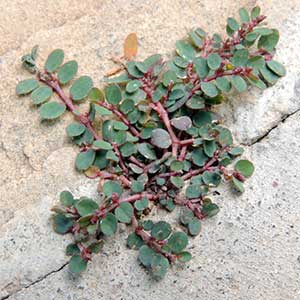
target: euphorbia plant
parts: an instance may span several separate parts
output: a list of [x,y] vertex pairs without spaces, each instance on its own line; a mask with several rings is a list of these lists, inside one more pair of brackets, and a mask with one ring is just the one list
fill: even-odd
[[[244,180],[251,176],[254,170],[253,164],[245,159],[235,160],[244,153],[242,148],[234,145],[230,130],[220,124],[220,118],[212,109],[223,102],[224,96],[233,89],[238,92],[245,92],[250,84],[263,90],[274,83],[285,74],[284,66],[272,59],[279,37],[278,30],[266,28],[264,24],[265,16],[261,15],[259,7],[255,7],[250,14],[243,8],[239,10],[240,22],[230,17],[226,29],[228,37],[223,39],[217,34],[210,36],[200,28],[191,31],[186,39],[176,42],[176,53],[172,59],[166,62],[161,55],[153,55],[143,61],[134,61],[137,50],[136,34],[129,34],[124,45],[124,57],[118,61],[120,66],[108,75],[122,71],[121,75],[105,78],[104,90],[94,87],[92,79],[87,76],[81,76],[74,81],[78,68],[76,60],[63,63],[64,53],[60,48],[51,52],[42,70],[36,64],[37,47],[22,58],[23,66],[36,76],[18,83],[16,90],[18,95],[30,94],[34,104],[39,106],[42,121],[59,118],[67,110],[74,115],[74,121],[65,129],[71,140],[81,148],[75,162],[76,169],[91,178],[99,179],[99,193],[101,200],[97,201],[84,197],[77,199],[68,191],[60,193],[60,205],[53,208],[54,214],[53,219],[55,231],[61,234],[71,233],[75,239],[67,248],[67,255],[71,256],[70,265],[71,271],[78,273],[84,270],[93,253],[101,251],[104,238],[115,234],[119,222],[132,225],[133,232],[128,236],[127,246],[139,250],[138,260],[158,279],[164,276],[170,264],[176,261],[187,262],[192,256],[185,249],[188,243],[188,234],[195,236],[200,232],[202,220],[215,215],[220,210],[209,196],[222,181],[230,183],[239,192],[244,192]],[[169,223],[164,221],[154,222],[149,219],[149,214],[154,205],[171,211],[177,206],[181,206],[180,218],[181,230],[174,232]],[[89,112],[79,113],[78,106],[85,98],[90,100]],[[58,95],[60,102],[48,101],[54,93]]]

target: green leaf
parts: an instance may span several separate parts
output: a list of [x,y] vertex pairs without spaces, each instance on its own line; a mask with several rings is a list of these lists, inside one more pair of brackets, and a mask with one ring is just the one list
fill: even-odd
[[189,37],[192,42],[192,43],[195,47],[200,48],[203,46],[203,42],[201,38],[199,36],[195,31],[191,31],[189,34]]
[[41,106],[40,111],[40,116],[42,120],[48,120],[55,119],[62,115],[65,111],[66,110],[66,106],[63,104],[62,104],[55,102],[51,102],[49,103],[45,103]]
[[166,244],[169,249],[174,253],[179,253],[187,246],[188,242],[188,238],[186,234],[182,232],[174,232],[168,240],[167,244]]
[[190,252],[185,251],[177,254],[178,258],[179,261],[182,262],[187,262],[191,260],[192,258],[192,256]]
[[52,89],[46,86],[41,86],[34,90],[31,94],[31,98],[34,104],[36,105],[41,104],[47,101],[52,95]]
[[75,202],[72,194],[68,191],[62,191],[60,194],[60,202],[61,202],[63,206],[69,207],[73,205]]
[[132,180],[131,184],[131,188],[132,192],[137,193],[143,192],[144,190],[144,186],[143,182],[136,180]]
[[216,215],[219,211],[219,207],[216,204],[212,203],[210,201],[207,203],[204,202],[201,212],[207,217],[212,217]]
[[74,82],[70,89],[70,94],[73,100],[76,101],[81,100],[88,96],[89,93],[93,86],[93,82],[91,78],[88,76],[81,76]]
[[146,209],[147,208],[149,204],[149,200],[148,199],[144,197],[145,198],[143,198],[140,200],[134,202],[134,206],[138,211],[142,211]]
[[185,69],[187,66],[189,62],[185,59],[179,56],[176,56],[173,61],[175,65],[181,68]]
[[93,147],[97,149],[107,150],[111,150],[113,148],[111,144],[103,140],[96,140],[95,142],[94,140]]
[[203,145],[204,147],[204,153],[209,157],[213,157],[214,154],[217,149],[217,146],[215,141],[213,140],[211,141],[205,140]]
[[74,78],[77,73],[78,69],[78,65],[76,61],[73,60],[66,63],[60,68],[57,75],[59,80],[61,84],[66,84]]
[[94,137],[90,130],[86,129],[84,133],[81,135],[73,138],[73,140],[76,144],[80,146],[88,144],[91,144],[93,142],[94,138]]
[[220,133],[218,139],[219,139],[219,143],[223,146],[228,146],[232,145],[233,141],[233,138],[230,130],[226,128],[222,127],[220,127],[219,131]]
[[172,171],[181,171],[183,169],[184,165],[185,164],[181,161],[177,160],[173,160],[170,165],[171,172]]
[[133,111],[133,110],[135,106],[135,104],[133,100],[129,99],[125,99],[121,104],[120,109],[123,113],[127,114],[132,111]]
[[98,113],[102,116],[108,116],[112,115],[112,112],[109,110],[101,106],[97,105],[95,105],[95,109],[97,113]]
[[276,74],[271,71],[266,67],[262,67],[261,69],[260,67],[260,73],[265,81],[269,84],[272,85],[276,83],[279,78]]
[[165,275],[169,266],[169,262],[167,258],[162,255],[157,253],[153,258],[151,264],[151,272],[154,279],[158,280],[162,279]]
[[176,42],[176,51],[178,55],[185,59],[189,60],[193,60],[193,59],[195,56],[196,52],[192,45],[185,41],[181,40]]
[[67,131],[67,135],[71,137],[75,137],[80,135],[84,133],[85,129],[85,126],[83,124],[77,123],[71,123],[71,124],[67,126],[66,131]]
[[[87,215],[80,217],[77,221],[78,225],[79,223],[80,228],[87,228],[90,224],[91,226],[91,222],[90,221],[93,216],[92,214],[87,214]],[[84,239],[84,234],[82,234],[82,238]],[[75,235],[75,240],[78,241],[76,236]],[[82,208],[82,209],[84,213],[84,208]],[[74,205],[77,205],[77,201],[76,204]],[[86,197],[81,197],[84,198]]]
[[115,84],[111,85],[110,85],[106,87],[105,88],[105,95],[107,102],[114,105],[118,105],[120,102],[122,98],[121,91],[119,86]]
[[243,183],[234,177],[232,177],[232,181],[235,189],[238,191],[242,193],[245,191],[243,184]]
[[190,235],[195,236],[199,234],[201,230],[201,225],[200,221],[196,218],[194,217],[188,224],[188,230]]
[[141,174],[143,173],[143,169],[136,165],[132,163],[129,163],[128,165],[131,170],[136,174]]
[[45,64],[45,70],[51,73],[57,70],[57,69],[63,62],[64,58],[64,54],[63,50],[59,49],[55,49],[57,50],[52,51],[48,57]]
[[281,77],[286,75],[286,71],[284,66],[283,65],[276,61],[272,60],[273,61],[268,61],[267,63],[267,67],[273,72],[277,75]]
[[231,89],[231,85],[227,78],[223,77],[220,77],[216,79],[216,86],[222,91],[226,93],[229,93]]
[[103,190],[104,194],[108,197],[111,197],[113,193],[116,193],[120,197],[123,191],[122,187],[119,182],[110,180],[109,180],[105,182],[103,186]]
[[194,164],[200,167],[204,166],[208,159],[208,158],[205,154],[202,148],[196,148],[192,153],[192,160]]
[[265,61],[263,57],[261,56],[253,56],[255,57],[251,57],[248,61],[248,64],[247,65],[251,67],[256,69],[260,69],[260,68],[265,66]]
[[18,83],[16,87],[16,91],[17,95],[23,95],[27,94],[31,92],[37,88],[38,88],[38,81],[34,79],[27,79]]
[[186,189],[185,194],[188,199],[192,199],[199,198],[202,194],[202,190],[200,185],[196,184],[193,184],[189,185]]
[[239,24],[234,18],[231,17],[227,19],[227,24],[229,28],[233,31],[237,31],[239,28],[240,27]]
[[210,124],[212,121],[213,120],[212,113],[207,111],[198,111],[194,116],[193,121],[196,126],[201,127],[201,126]]
[[95,87],[93,87],[89,92],[88,96],[91,100],[92,101],[103,101],[104,99],[105,98],[103,93],[102,90],[99,89]]
[[192,122],[190,118],[191,117],[186,116],[182,116],[180,117],[174,118],[170,121],[172,126],[173,126],[177,129],[182,131],[186,131],[188,129],[192,126]]
[[133,233],[129,234],[129,235],[127,239],[127,247],[131,248],[129,249],[133,249],[137,250],[141,248],[144,244],[144,242],[141,238],[141,237],[134,233]]
[[90,130],[86,129],[84,133],[81,135],[73,138],[73,140],[77,145],[82,146],[87,144],[91,144],[93,142],[94,138],[94,137]]
[[113,128],[116,130],[127,130],[128,128],[129,127],[122,122],[120,121],[112,121]]
[[91,199],[87,198],[83,198],[83,199],[76,202],[75,206],[80,216],[85,216],[91,214],[96,210],[99,208],[98,204],[94,201]]
[[129,82],[128,82],[126,86],[126,92],[131,93],[133,93],[139,89],[142,85],[141,81],[137,80],[133,80]]
[[259,36],[258,33],[252,32],[251,32],[247,34],[245,38],[247,42],[250,42],[251,43],[255,41],[258,37]]
[[248,61],[249,53],[250,52],[246,49],[240,49],[236,51],[235,50],[234,55],[232,61],[234,66],[238,67],[241,66],[246,66]]
[[80,254],[80,250],[78,246],[75,244],[69,244],[66,248],[66,254],[67,256],[71,256],[76,254]]
[[246,177],[251,177],[254,171],[254,166],[250,161],[246,160],[239,160],[235,165],[235,170],[241,174]]
[[202,176],[203,182],[207,185],[218,186],[220,184],[221,180],[221,176],[219,174],[215,172],[205,171]]
[[202,82],[201,84],[201,88],[205,95],[207,95],[209,97],[216,97],[218,94],[218,90],[214,84],[210,82]]
[[144,229],[144,230],[149,231],[151,230],[154,225],[153,221],[151,220],[147,220],[143,222],[142,225]]
[[176,100],[184,96],[185,95],[185,91],[183,89],[179,88],[175,85],[171,92],[169,96],[169,100]]
[[33,60],[37,60],[36,59],[38,55],[38,51],[39,47],[40,46],[36,45],[31,49],[31,54],[30,54]]
[[186,102],[186,106],[191,109],[196,110],[203,109],[205,106],[205,100],[201,97],[195,95],[195,96],[192,97]]
[[152,130],[151,139],[151,143],[159,148],[163,149],[167,149],[172,143],[171,139],[168,132],[166,130],[159,128]]
[[176,82],[177,78],[176,73],[173,71],[168,71],[163,74],[163,85],[166,87],[170,86],[168,85],[170,84],[174,84]]
[[248,77],[248,82],[249,80],[250,84],[262,90],[266,89],[267,87],[265,83],[261,80],[257,78],[253,79],[255,78],[252,78]]
[[246,23],[250,22],[250,17],[248,12],[245,8],[241,8],[240,10],[239,8],[239,12],[240,18],[242,23]]
[[77,169],[77,170],[81,171],[86,170],[92,165],[95,159],[95,151],[91,149],[87,150],[89,151],[81,152],[79,153],[76,158],[75,165]]
[[101,220],[100,225],[100,229],[106,236],[110,236],[117,232],[117,220],[114,214],[110,213],[107,213],[105,217]]
[[198,74],[201,79],[207,76],[209,72],[208,64],[206,59],[201,57],[199,57],[195,59],[194,62],[197,74]]
[[247,84],[245,80],[240,76],[232,76],[231,79],[232,84],[235,89],[239,92],[243,92],[247,90]]
[[172,230],[170,224],[164,221],[160,221],[153,225],[151,232],[151,236],[156,239],[162,241],[160,240],[165,240],[170,235]]
[[195,31],[195,32],[199,37],[204,38],[208,35],[207,34],[203,29],[199,28],[198,27]]
[[233,148],[229,151],[230,156],[231,155],[236,156],[243,154],[244,150],[243,148],[239,147],[235,147]]
[[127,142],[121,146],[120,150],[123,157],[129,157],[137,152],[137,146],[135,144],[128,142]]
[[86,270],[87,266],[87,261],[83,259],[80,255],[73,255],[69,263],[69,268],[72,273],[78,274]]
[[261,7],[257,6],[253,8],[251,12],[251,19],[253,19],[257,18],[260,14],[261,9],[259,8]]
[[148,159],[153,160],[157,159],[156,153],[155,152],[153,148],[150,144],[146,143],[139,143],[137,147],[138,152],[144,156],[144,157]]
[[279,40],[279,34],[278,30],[274,29],[273,30],[272,34],[267,35],[265,36],[261,36],[259,40],[258,41],[257,47],[260,48],[262,48],[270,52],[273,51],[277,44]]
[[60,233],[58,234],[63,234],[67,233],[69,229],[73,226],[74,223],[72,219],[69,218],[64,215],[60,214],[56,214],[53,218],[54,224],[54,228],[55,232]]
[[98,168],[101,170],[105,169],[107,166],[109,162],[109,157],[108,153],[111,151],[99,150],[97,150],[95,160],[93,164]]
[[189,209],[185,207],[185,208],[182,209],[180,213],[180,222],[184,225],[188,225],[194,218],[194,213]]
[[182,178],[178,176],[171,176],[170,180],[173,185],[178,188],[181,188],[184,184],[184,182]]
[[104,245],[104,241],[102,240],[95,242],[89,245],[88,248],[91,252],[97,254],[98,252],[99,254],[102,249]]
[[150,267],[153,259],[156,254],[156,252],[151,248],[146,245],[143,245],[139,250],[139,254],[138,258],[142,265],[146,267]]
[[259,27],[257,28],[256,28],[252,31],[255,33],[259,35],[266,36],[264,35],[269,35],[273,33],[272,29]]
[[106,157],[109,161],[110,160],[117,162],[119,161],[119,159],[112,150],[108,151],[107,152]]
[[212,70],[216,70],[220,67],[222,60],[220,56],[216,53],[211,53],[213,54],[208,55],[207,60],[208,67]]
[[129,224],[133,215],[133,208],[131,204],[127,202],[124,202],[120,204],[120,206],[115,209],[115,215],[118,221]]

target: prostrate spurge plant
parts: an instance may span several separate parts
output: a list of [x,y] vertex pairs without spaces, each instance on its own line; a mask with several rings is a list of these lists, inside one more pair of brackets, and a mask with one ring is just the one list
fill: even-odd
[[[164,276],[170,264],[176,261],[187,262],[192,256],[185,249],[188,243],[187,233],[194,236],[200,232],[202,219],[216,215],[220,208],[208,197],[222,181],[230,182],[239,193],[244,191],[243,181],[252,175],[254,168],[250,160],[240,159],[232,166],[233,161],[244,152],[242,148],[233,146],[233,140],[229,129],[221,126],[218,115],[212,111],[213,106],[222,103],[224,97],[232,88],[238,92],[245,92],[250,84],[263,90],[286,74],[284,67],[272,58],[279,38],[278,30],[264,27],[265,16],[260,15],[260,9],[256,7],[249,13],[244,8],[239,11],[241,22],[229,17],[226,30],[229,38],[223,39],[217,33],[210,37],[200,27],[192,31],[186,40],[176,42],[176,54],[170,61],[166,61],[159,55],[153,55],[143,61],[133,61],[137,51],[136,34],[129,34],[124,45],[124,58],[127,62],[121,63],[119,68],[108,74],[112,75],[123,69],[123,73],[116,77],[107,76],[104,91],[94,87],[92,79],[87,76],[81,76],[73,82],[68,93],[66,88],[75,77],[78,68],[76,60],[63,63],[64,54],[60,49],[54,50],[47,59],[43,70],[36,66],[37,47],[22,58],[23,66],[32,73],[36,74],[36,78],[24,80],[18,84],[16,90],[18,95],[30,94],[34,104],[38,106],[42,120],[50,120],[58,118],[67,110],[73,114],[75,121],[67,127],[67,134],[80,148],[75,164],[78,171],[84,172],[89,178],[100,178],[99,190],[102,200],[101,204],[85,197],[74,199],[70,192],[64,190],[60,196],[60,206],[53,207],[55,231],[61,234],[71,233],[75,241],[67,247],[67,255],[72,256],[69,264],[71,271],[78,273],[85,270],[92,254],[101,251],[104,236],[112,236],[117,230],[118,222],[132,225],[133,231],[128,237],[127,244],[129,248],[139,249],[138,260],[158,279]],[[184,230],[173,232],[169,224],[164,221],[154,223],[146,217],[155,205],[172,212],[176,205],[183,206],[179,217]],[[90,102],[89,111],[81,114],[76,106],[87,97]],[[48,102],[53,92],[57,94],[61,102]]]

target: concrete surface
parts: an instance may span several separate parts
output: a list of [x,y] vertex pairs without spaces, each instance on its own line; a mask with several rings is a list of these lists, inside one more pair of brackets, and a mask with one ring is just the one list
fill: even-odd
[[[300,4],[298,0],[249,1],[217,0],[213,1],[195,0],[126,1],[30,0],[0,0],[0,78],[0,177],[0,299],[20,299],[24,300],[53,299],[79,300],[84,299],[147,299],[268,300],[300,300],[300,198],[299,194],[300,140],[299,62],[300,18]],[[79,195],[96,196],[96,183],[75,172],[73,166],[76,149],[71,147],[65,135],[65,128],[71,118],[66,114],[60,121],[47,125],[40,125],[38,113],[31,105],[28,97],[18,98],[15,94],[15,86],[18,81],[29,76],[20,68],[19,58],[34,45],[40,44],[40,55],[39,62],[43,62],[49,51],[58,47],[65,50],[67,58],[77,58],[81,74],[90,74],[96,82],[113,66],[109,59],[113,55],[119,55],[122,50],[122,42],[128,33],[134,31],[138,33],[140,59],[154,53],[169,54],[175,43],[192,27],[201,26],[210,32],[222,30],[227,18],[243,6],[251,7],[257,3],[261,5],[269,23],[281,31],[281,40],[278,47],[278,59],[286,65],[289,74],[276,85],[263,93],[253,89],[239,97],[234,97],[220,109],[239,142],[247,145],[246,156],[253,160],[256,166],[255,176],[248,181],[246,193],[237,198],[227,187],[223,189],[220,197],[216,199],[222,207],[220,214],[214,219],[205,222],[201,235],[191,240],[189,246],[195,258],[185,267],[174,266],[162,282],[153,282],[136,261],[136,252],[125,249],[124,242],[128,232],[123,231],[107,243],[104,253],[95,257],[94,262],[83,276],[77,279],[71,278],[67,270],[67,259],[64,255],[64,248],[68,241],[52,232],[49,211],[61,190],[68,189]]]

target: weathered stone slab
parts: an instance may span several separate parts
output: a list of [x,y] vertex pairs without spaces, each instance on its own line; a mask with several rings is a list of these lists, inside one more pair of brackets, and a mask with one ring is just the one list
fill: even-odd
[[299,112],[270,133],[269,137],[249,148],[247,154],[254,162],[257,169],[254,177],[248,182],[248,189],[242,197],[237,197],[225,189],[220,198],[221,212],[215,219],[205,222],[202,235],[191,241],[190,246],[195,257],[187,268],[173,267],[164,281],[159,283],[153,282],[136,261],[136,252],[125,249],[124,243],[127,233],[123,231],[105,247],[105,252],[97,257],[87,273],[75,280],[70,278],[66,267],[57,272],[68,261],[63,252],[67,240],[53,233],[49,219],[49,210],[56,200],[60,191],[67,188],[73,191],[78,186],[77,195],[94,195],[97,182],[86,179],[74,170],[74,160],[77,150],[71,147],[65,133],[65,128],[72,118],[67,115],[55,124],[40,124],[37,110],[31,106],[29,97],[17,98],[15,94],[16,82],[29,76],[20,68],[19,58],[34,45],[39,44],[41,64],[52,48],[63,48],[68,59],[77,59],[80,66],[80,73],[92,75],[96,83],[113,65],[109,60],[110,56],[122,54],[122,41],[129,32],[137,32],[140,39],[140,57],[144,59],[148,55],[159,52],[168,56],[177,39],[182,38],[191,27],[201,26],[210,32],[223,30],[226,18],[236,12],[242,6],[252,7],[256,2],[260,4],[270,23],[281,31],[281,41],[278,46],[278,60],[286,65],[288,73],[277,85],[261,93],[254,89],[239,97],[234,97],[219,109],[227,119],[227,125],[232,128],[238,142],[251,144],[275,125],[286,115],[299,110],[299,75],[300,5],[298,0],[279,1],[231,1],[227,0],[205,1],[176,0],[152,1],[68,1],[26,1],[15,0],[0,2],[0,34],[3,38],[0,47],[0,162],[0,196],[0,298],[13,294],[9,299],[131,299],[239,299],[296,299],[300,298],[299,265],[299,200],[296,195],[299,182],[299,116]]

